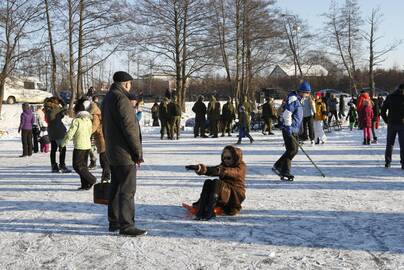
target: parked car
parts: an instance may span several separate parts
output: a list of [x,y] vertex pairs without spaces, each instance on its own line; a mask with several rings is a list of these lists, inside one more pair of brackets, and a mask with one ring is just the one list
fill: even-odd
[[4,91],[3,101],[8,104],[12,104],[20,102],[35,103],[43,103],[44,99],[52,96],[52,94],[48,91],[43,83],[39,79],[32,77],[11,77],[6,79]]
[[337,97],[343,96],[346,97],[350,97],[350,94],[336,90],[337,89],[323,89],[319,91],[322,95],[326,95],[327,93],[332,94],[333,94]]

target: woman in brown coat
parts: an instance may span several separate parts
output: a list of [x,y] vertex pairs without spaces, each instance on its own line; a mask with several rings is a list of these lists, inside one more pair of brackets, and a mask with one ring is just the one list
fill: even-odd
[[205,180],[200,199],[192,205],[198,209],[195,219],[202,220],[208,220],[215,216],[214,211],[215,206],[222,208],[225,214],[230,215],[234,215],[240,212],[241,208],[241,204],[245,199],[245,185],[246,165],[242,158],[242,150],[230,145],[224,148],[221,157],[221,164],[213,167],[209,167],[203,164],[187,166],[187,169],[195,170],[198,175],[216,176],[220,179],[209,179]]
[[92,102],[90,108],[90,112],[93,118],[92,119],[92,135],[94,138],[95,143],[97,150],[99,154],[100,162],[102,169],[102,175],[101,180],[102,182],[111,180],[110,179],[110,169],[108,161],[106,155],[106,149],[104,135],[103,137],[102,122],[101,111],[96,102]]

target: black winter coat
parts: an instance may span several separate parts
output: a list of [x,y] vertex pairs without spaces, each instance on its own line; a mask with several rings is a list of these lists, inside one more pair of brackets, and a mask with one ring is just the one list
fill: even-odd
[[199,101],[199,99],[193,106],[192,110],[195,114],[195,118],[198,119],[205,119],[206,114],[207,112],[207,108],[203,101]]
[[46,104],[45,107],[45,116],[48,122],[48,133],[50,140],[62,140],[64,137],[66,133],[66,128],[63,123],[62,120],[65,115],[66,111],[67,110],[63,108],[56,104]]
[[273,117],[273,107],[271,103],[267,102],[262,105],[262,117],[265,121],[265,119],[269,119]]
[[387,96],[387,97],[383,104],[381,111],[381,115],[385,123],[395,125],[404,125],[404,90],[400,90],[398,89],[391,94]]
[[129,99],[129,93],[120,86],[114,83],[105,97],[103,101],[102,112],[102,119],[103,129],[106,145],[106,153],[111,166],[124,166],[133,165],[137,162],[143,160],[142,149],[142,143],[140,127],[133,107]]
[[224,104],[222,110],[222,119],[225,121],[232,121],[236,118],[235,109],[235,108],[232,103],[227,102],[227,103]]

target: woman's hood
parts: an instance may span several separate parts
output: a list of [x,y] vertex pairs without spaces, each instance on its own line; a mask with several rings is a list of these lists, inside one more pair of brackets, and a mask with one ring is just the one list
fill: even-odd
[[87,119],[85,118],[92,119],[92,115],[89,112],[85,111],[80,111],[80,112],[76,114],[76,118]]
[[225,147],[222,152],[221,158],[222,164],[223,162],[223,153],[225,150],[229,150],[232,154],[233,158],[234,161],[233,166],[238,166],[242,161],[243,163],[243,157],[242,150],[239,148],[235,147],[231,145],[229,145]]

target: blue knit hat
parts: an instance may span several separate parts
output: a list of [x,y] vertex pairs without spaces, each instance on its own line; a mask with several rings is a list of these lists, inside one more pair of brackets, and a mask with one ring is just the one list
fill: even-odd
[[299,91],[309,93],[311,92],[311,87],[309,83],[305,80],[304,80],[299,87]]

